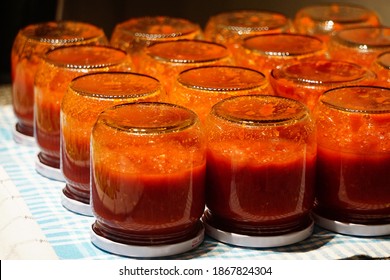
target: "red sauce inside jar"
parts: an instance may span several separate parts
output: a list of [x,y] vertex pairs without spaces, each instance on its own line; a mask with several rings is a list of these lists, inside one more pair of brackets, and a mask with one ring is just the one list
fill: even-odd
[[95,232],[117,242],[128,244],[149,245],[176,243],[194,237],[199,229],[200,218],[204,212],[205,171],[206,167],[205,144],[196,115],[187,109],[166,103],[133,103],[106,110],[101,114],[92,132],[92,149],[91,157],[92,169],[91,192],[91,204],[96,220],[94,227]]
[[326,59],[325,45],[324,45],[323,41],[316,37],[302,34],[284,33],[278,33],[274,34],[266,34],[253,36],[245,38],[241,46],[237,48],[235,55],[236,64],[241,66],[253,68],[264,73],[268,77],[271,70],[276,68],[282,65],[291,64],[303,61],[311,61],[317,59]]
[[187,107],[197,113],[201,121],[204,122],[213,105],[222,99],[233,96],[252,94],[264,94],[269,91],[269,84],[264,74],[252,69],[240,67],[223,65],[225,66],[209,66],[192,68],[181,72],[178,76],[176,83],[174,86],[170,101],[174,103]]
[[388,88],[356,86],[336,89],[327,91],[321,99],[317,118],[318,138],[317,178],[316,187],[316,204],[315,211],[326,218],[346,222],[362,224],[381,224],[390,222],[390,179],[388,175],[390,164],[390,92]]
[[332,37],[328,44],[329,56],[333,59],[337,59],[350,61],[366,67],[370,67],[380,53],[390,50],[390,27],[378,26],[376,27],[364,27],[347,29],[341,30]]
[[146,16],[144,17],[132,18],[115,26],[110,42],[112,46],[120,48],[127,51],[131,56],[137,70],[138,69],[142,58],[141,54],[147,46],[159,42],[187,39],[198,39],[202,37],[202,30],[199,25],[186,19],[163,16]]
[[245,10],[224,12],[211,17],[206,24],[204,31],[204,35],[206,39],[227,45],[234,52],[235,45],[239,44],[245,37],[263,34],[287,32],[292,28],[289,19],[284,14],[267,11]]
[[35,126],[34,124],[35,135],[40,151],[39,157],[42,163],[55,168],[60,168],[60,116],[61,102],[69,84],[73,79],[86,73],[99,72],[104,72],[118,70],[130,70],[132,65],[130,60],[124,51],[106,46],[73,46],[58,48],[47,53],[45,58],[45,62],[37,73],[35,81]]
[[62,100],[61,113],[61,170],[67,183],[64,192],[66,196],[88,204],[90,197],[90,133],[99,113],[105,109],[116,104],[128,102],[134,102],[157,101],[164,98],[164,92],[162,92],[160,83],[154,78],[132,72],[111,72],[107,73],[97,73],[84,75],[73,80],[70,85]]
[[318,148],[318,157],[317,166],[320,171],[318,175],[316,189],[317,187],[318,206],[316,211],[320,214],[330,218],[335,218],[339,220],[360,223],[390,222],[390,178],[388,175],[390,168],[390,154],[375,154],[369,155],[354,153],[343,152],[322,148]]
[[316,150],[314,126],[304,105],[293,100],[271,96],[258,96],[252,95],[225,99],[213,107],[212,112],[207,121],[206,129],[208,135],[206,195],[206,204],[208,208],[205,215],[207,222],[220,229],[226,231],[249,235],[278,235],[303,229],[309,225],[310,221],[309,214],[313,206],[314,196],[314,185]]
[[[279,158],[275,157],[275,150],[289,150],[292,145],[287,142],[268,145],[260,142],[255,144],[226,142],[218,143],[218,147],[211,147],[212,153],[209,149],[207,160],[207,183],[208,188],[207,197],[207,204],[214,216],[214,221],[219,227],[231,232],[254,234],[264,234],[268,233],[279,234],[303,227],[301,223],[307,226],[307,216],[313,205],[314,185],[315,155],[305,158],[305,153],[293,154],[288,158],[283,154]],[[240,156],[238,152],[243,150],[251,156]],[[264,162],[267,155],[273,161]],[[230,151],[230,155],[226,155],[226,151]],[[233,149],[241,147],[235,151]],[[260,155],[256,158],[255,154]]]
[[367,26],[380,26],[380,21],[376,12],[359,5],[343,3],[320,3],[322,4],[307,5],[296,12],[294,19],[294,24],[297,33],[311,34],[317,36],[326,42],[328,42],[333,33],[345,29]]
[[174,41],[159,42],[147,47],[145,52],[141,57],[138,71],[155,77],[164,85],[169,96],[172,90],[173,86],[179,73],[187,69],[201,66],[214,65],[233,65],[233,60],[232,55],[226,46],[212,42],[201,40],[176,40]]
[[312,111],[317,103],[319,98],[324,91],[333,88],[348,85],[373,83],[376,75],[367,69],[356,64],[344,61],[332,60],[315,60],[301,62],[294,64],[282,66],[271,71],[270,82],[276,95],[294,99],[302,102],[307,105]]
[[33,103],[34,105],[34,75],[36,71],[37,66],[31,66],[33,62],[32,61],[28,64],[24,59],[13,66],[12,89],[13,96],[12,100],[13,108],[15,115],[18,119],[18,123],[16,125],[16,129],[21,133],[32,137],[34,133],[33,129],[34,109]]
[[196,226],[204,209],[204,183],[205,165],[172,174],[146,174],[132,174],[116,173],[107,165],[94,167],[96,175],[92,178],[92,194],[94,211],[99,217],[95,229],[108,238],[122,243],[133,244],[151,244],[150,238],[156,243],[172,243],[188,239],[196,233]]
[[63,21],[61,22],[48,22],[29,25],[19,31],[17,36],[14,42],[11,54],[11,69],[13,93],[13,106],[15,114],[18,119],[17,130],[23,134],[33,136],[34,100],[34,77],[39,67],[41,57],[49,50],[64,45],[104,44],[108,43],[103,30],[90,24],[79,22]]

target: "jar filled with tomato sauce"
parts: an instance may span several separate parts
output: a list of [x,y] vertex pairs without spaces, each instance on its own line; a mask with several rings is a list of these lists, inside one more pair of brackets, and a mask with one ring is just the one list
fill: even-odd
[[293,20],[295,32],[317,36],[325,42],[328,42],[330,37],[336,32],[340,30],[351,28],[371,26],[380,26],[380,20],[378,14],[374,11],[366,7],[349,3],[320,3],[322,4],[317,4],[305,6],[298,10],[295,15]]
[[206,123],[207,143],[206,202],[207,209],[203,218],[207,233],[218,240],[235,245],[249,247],[274,247],[292,244],[300,241],[311,235],[313,228],[313,222],[310,216],[314,200],[316,145],[315,125],[306,106],[296,100],[273,96],[248,95],[227,98],[214,105]]
[[186,108],[169,103],[153,102],[141,102],[117,105],[102,112],[93,128],[91,139],[91,206],[96,219],[92,229],[92,242],[97,246],[107,251],[129,256],[152,257],[176,254],[190,250],[202,242],[205,231],[200,220],[205,206],[206,140],[198,118],[194,112]]
[[338,60],[347,60],[365,67],[370,67],[380,53],[390,50],[390,27],[382,26],[377,27],[363,27],[340,30],[334,34],[328,44],[328,50],[330,58]]
[[390,88],[371,86],[348,86],[329,90],[324,93],[320,100],[316,114],[316,121],[318,132],[318,140],[316,190],[316,201],[314,211],[316,220],[319,225],[330,230],[344,234],[360,236],[373,236],[390,234],[390,179],[389,175],[390,165]]
[[152,77],[132,72],[106,72],[104,73],[98,73],[88,74],[75,78],[70,84],[67,91],[62,99],[60,118],[60,152],[60,164],[62,173],[66,182],[66,186],[63,190],[62,202],[63,206],[72,211],[81,214],[92,216],[90,207],[90,136],[93,126],[96,121],[98,114],[107,108],[120,103],[134,102],[160,101],[165,99],[165,93],[159,81]]
[[139,63],[139,57],[144,48],[154,43],[172,40],[187,39],[203,39],[203,32],[199,24],[193,22],[187,19],[167,16],[146,16],[142,17],[132,18],[117,24],[114,29],[110,41],[111,45],[123,49],[129,53],[137,70]]
[[223,99],[233,96],[252,94],[268,94],[271,90],[268,81],[263,73],[249,68],[233,66],[220,65],[218,66],[208,66],[191,68],[181,72],[178,76],[173,88],[170,99],[173,103],[181,105],[190,109],[197,113],[202,122],[204,122],[212,107],[215,104]]
[[35,145],[33,128],[34,110],[34,78],[42,57],[46,52],[56,47],[63,46],[89,44],[109,44],[103,30],[96,26],[87,23],[70,21],[63,21],[61,22],[47,22],[28,25],[19,31],[14,41],[11,52],[11,71],[13,108],[17,121],[14,133],[14,138],[17,143],[29,145]]
[[327,58],[326,47],[322,40],[316,37],[302,34],[284,33],[280,33],[278,34],[268,34],[252,36],[244,39],[242,43],[238,48],[234,56],[236,64],[240,66],[249,67],[265,73],[268,79],[271,70],[282,65],[293,64],[303,61]]
[[289,18],[284,14],[276,12],[263,10],[236,10],[232,11],[224,12],[211,16],[206,23],[204,31],[205,39],[226,45],[233,51],[236,47],[236,45],[241,43],[243,39],[247,37],[261,34],[286,32],[291,31],[292,26]]
[[165,88],[169,96],[177,76],[180,72],[190,68],[211,65],[233,65],[234,63],[231,53],[226,46],[212,42],[201,40],[178,40],[174,41],[160,42],[147,47],[141,58],[140,63],[139,72],[158,78]]
[[319,98],[323,92],[331,88],[339,87],[343,86],[361,84],[373,84],[376,80],[376,76],[374,72],[369,69],[348,61],[334,60],[314,60],[310,61],[305,61],[290,65],[284,65],[272,70],[270,76],[270,83],[274,90],[275,95],[282,96],[289,98],[295,99],[305,104],[312,111],[315,107]]
[[371,67],[372,71],[377,74],[377,78],[376,85],[378,85],[386,87],[390,87],[390,50],[379,54],[373,63]]
[[76,77],[89,73],[97,72],[120,71],[131,71],[133,66],[130,58],[125,51],[115,48],[107,46],[87,45],[89,46],[71,46],[58,48],[50,51],[44,56],[43,61],[36,74],[34,89],[35,97],[34,108],[34,128],[35,138],[39,149],[38,158],[36,162],[36,170],[42,175],[49,178],[63,181],[63,177],[60,171],[60,111],[62,98],[67,90],[70,83]]

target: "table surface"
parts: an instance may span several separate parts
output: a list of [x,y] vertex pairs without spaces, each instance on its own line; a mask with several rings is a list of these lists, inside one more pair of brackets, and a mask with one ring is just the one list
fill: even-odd
[[[10,86],[0,86],[0,180],[2,192],[0,198],[0,259],[102,259],[106,260],[124,258],[101,250],[94,246],[90,240],[90,229],[95,218],[76,214],[67,210],[62,206],[60,194],[64,186],[64,183],[48,179],[38,174],[35,169],[35,163],[37,148],[25,146],[18,144],[13,140],[12,131],[16,121],[11,105]],[[390,259],[390,236],[374,237],[365,238],[348,236],[334,233],[315,226],[313,234],[305,240],[295,244],[283,247],[262,249],[245,248],[224,244],[206,236],[204,241],[198,248],[182,254],[163,258],[164,259],[224,259],[305,260],[360,259]],[[30,250],[37,247],[41,250]],[[30,252],[42,252],[34,254]]]

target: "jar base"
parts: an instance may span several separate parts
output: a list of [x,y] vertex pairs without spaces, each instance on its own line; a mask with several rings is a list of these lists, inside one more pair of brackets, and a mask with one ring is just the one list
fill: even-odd
[[43,176],[47,178],[52,179],[58,181],[65,182],[65,180],[61,171],[59,168],[55,168],[51,166],[45,164],[40,160],[39,153],[35,161],[35,168],[37,172],[38,173]]
[[199,246],[203,242],[205,229],[201,222],[199,229],[195,236],[192,237],[187,240],[172,244],[150,245],[135,245],[119,243],[109,239],[99,234],[94,227],[93,224],[90,231],[91,242],[97,247],[105,251],[119,255],[123,256],[132,257],[145,258],[162,257],[175,255],[183,253],[191,250]]
[[17,129],[17,125],[16,123],[12,132],[12,135],[15,142],[22,145],[27,146],[35,147],[36,146],[36,142],[34,136],[32,135],[27,135],[21,132]]
[[65,188],[64,188],[61,193],[61,202],[63,206],[63,207],[72,212],[86,216],[94,216],[91,208],[90,204],[84,203],[78,200],[68,196],[66,193]]
[[353,223],[343,222],[326,218],[315,213],[312,214],[315,223],[319,226],[323,228],[337,233],[354,236],[361,236],[370,237],[388,235],[390,234],[390,224],[385,224],[369,225]]
[[232,245],[243,247],[258,248],[265,248],[278,247],[290,245],[301,241],[307,238],[312,234],[314,227],[314,223],[312,220],[306,228],[296,231],[289,233],[278,235],[254,236],[224,231],[213,226],[208,223],[206,216],[202,216],[202,220],[205,226],[206,234],[215,239],[221,242],[226,243]]

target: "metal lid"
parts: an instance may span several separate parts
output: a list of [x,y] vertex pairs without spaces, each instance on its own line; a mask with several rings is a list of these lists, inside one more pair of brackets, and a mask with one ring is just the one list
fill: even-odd
[[214,227],[210,225],[203,218],[203,222],[206,230],[206,234],[217,240],[221,242],[243,247],[262,248],[279,247],[288,245],[299,242],[307,238],[312,234],[314,226],[314,221],[306,228],[300,231],[294,232],[288,234],[273,236],[251,236],[245,235],[229,232],[223,231]]
[[76,213],[79,214],[87,216],[94,216],[91,208],[90,204],[87,204],[74,199],[72,199],[66,196],[62,190],[61,195],[61,202],[64,207],[68,210]]
[[191,250],[199,246],[203,242],[204,238],[204,228],[202,224],[197,235],[191,239],[174,244],[169,244],[150,246],[142,246],[132,245],[115,242],[99,235],[94,231],[92,226],[90,231],[91,241],[94,245],[103,250],[109,252],[119,255],[130,257],[138,257],[142,258],[155,257],[161,257],[174,255],[186,252]]
[[328,230],[342,234],[354,236],[364,236],[368,237],[388,235],[390,234],[390,224],[374,225],[367,225],[351,223],[342,222],[328,219],[318,215],[318,214],[313,213],[313,217],[316,224]]
[[37,172],[38,173],[43,176],[49,179],[52,179],[58,181],[65,182],[65,180],[62,173],[60,169],[49,166],[44,164],[40,161],[38,156],[37,155],[35,162],[35,168]]

